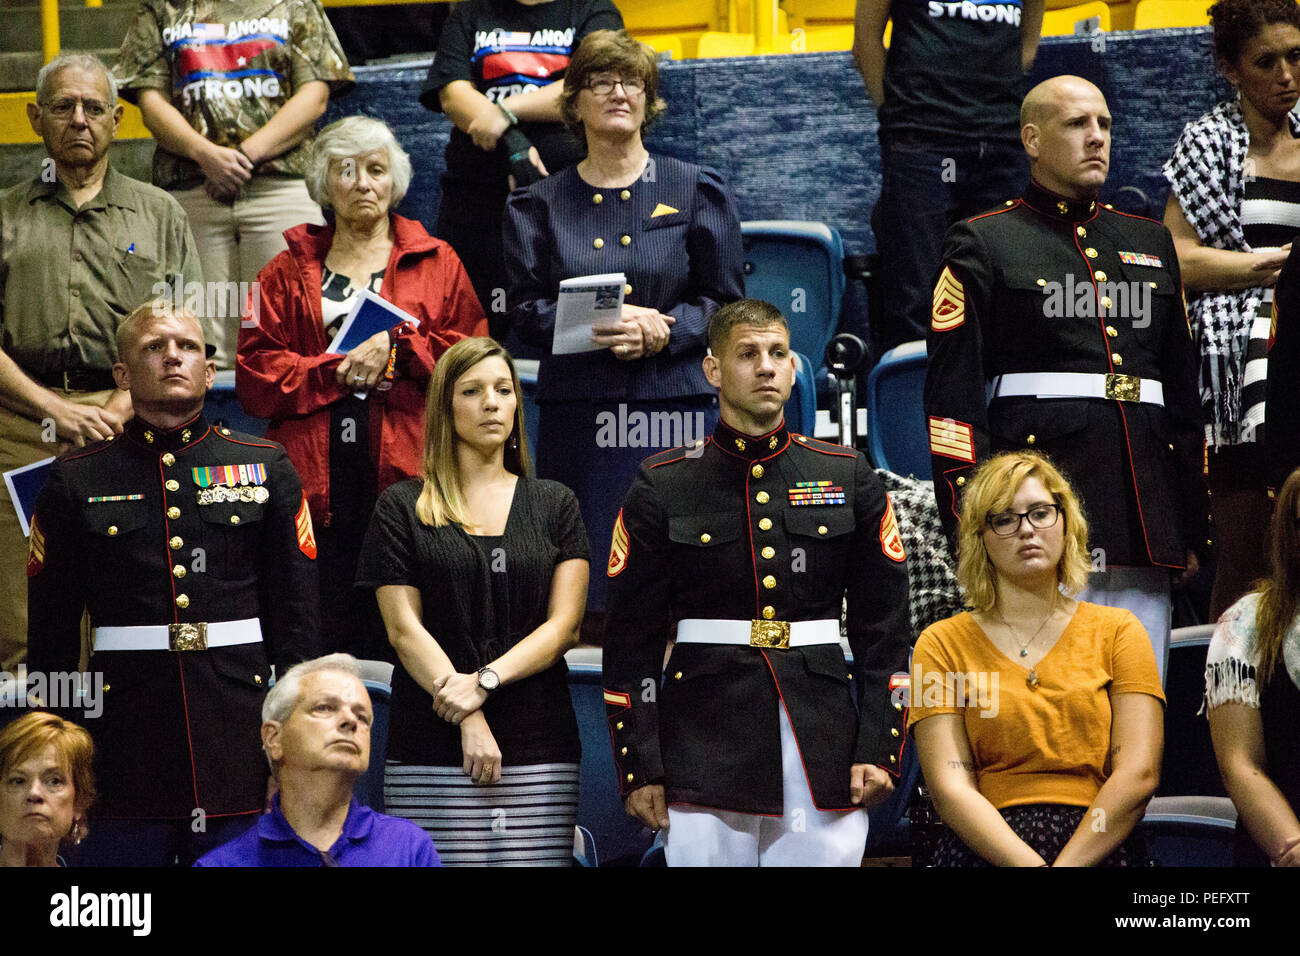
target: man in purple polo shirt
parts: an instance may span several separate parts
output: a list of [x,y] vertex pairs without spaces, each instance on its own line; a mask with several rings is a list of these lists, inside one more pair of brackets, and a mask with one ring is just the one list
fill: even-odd
[[348,654],[333,654],[293,666],[268,693],[263,706],[262,742],[280,787],[270,810],[247,833],[200,858],[195,866],[440,866],[439,856],[425,831],[408,821],[380,814],[360,805],[352,795],[355,782],[369,766],[372,707],[355,659]]

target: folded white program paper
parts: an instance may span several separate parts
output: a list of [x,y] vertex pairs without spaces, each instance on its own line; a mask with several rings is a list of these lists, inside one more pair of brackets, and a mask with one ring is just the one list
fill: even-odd
[[551,354],[573,354],[597,350],[603,347],[591,339],[593,331],[609,329],[620,320],[626,279],[623,273],[576,277],[564,280],[560,284]]

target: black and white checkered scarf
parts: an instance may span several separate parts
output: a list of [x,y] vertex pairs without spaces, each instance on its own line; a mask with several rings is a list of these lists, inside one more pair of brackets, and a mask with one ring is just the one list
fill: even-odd
[[[1249,135],[1237,99],[1223,102],[1210,112],[1186,125],[1163,171],[1189,222],[1206,247],[1245,252],[1252,251],[1245,240],[1241,212],[1245,197]],[[1243,425],[1247,417],[1241,405],[1241,391],[1253,320],[1265,290],[1257,287],[1238,291],[1200,294],[1191,301],[1190,320],[1202,359],[1199,382],[1208,443],[1216,447],[1255,441],[1255,429]],[[1300,119],[1293,112],[1289,117],[1293,135],[1300,135]]]

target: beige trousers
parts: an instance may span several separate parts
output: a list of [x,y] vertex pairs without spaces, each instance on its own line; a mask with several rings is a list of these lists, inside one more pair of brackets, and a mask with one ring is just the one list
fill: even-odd
[[[18,665],[26,660],[27,634],[27,577],[26,572],[28,545],[7,488],[0,485],[0,669],[13,674]],[[7,409],[0,408],[0,474],[58,454],[63,450],[57,442],[45,440],[53,437],[53,420],[47,420],[47,425],[23,417]],[[104,406],[115,391],[75,392],[53,389],[55,393],[73,402]]]

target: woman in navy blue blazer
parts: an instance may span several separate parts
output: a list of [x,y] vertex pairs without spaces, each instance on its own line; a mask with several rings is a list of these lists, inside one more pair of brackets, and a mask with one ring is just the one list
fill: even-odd
[[[735,203],[717,171],[664,156],[652,156],[642,144],[642,129],[664,110],[653,52],[624,33],[605,30],[587,35],[574,54],[564,81],[562,107],[567,124],[586,138],[588,157],[577,165],[510,195],[504,230],[511,324],[525,342],[542,349],[537,397],[540,414],[537,457],[537,474],[566,483],[577,495],[595,555],[606,553],[619,507],[641,460],[660,449],[690,443],[710,434],[717,420],[716,396],[701,371],[709,316],[720,306],[743,297],[742,241]],[[622,317],[614,331],[592,335],[599,350],[567,355],[550,354],[559,284],[566,278],[619,272],[627,276]],[[604,610],[604,576],[593,574],[587,609]]]

